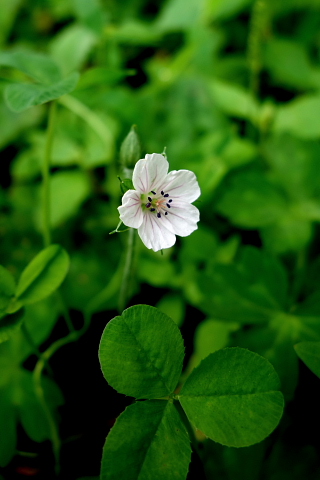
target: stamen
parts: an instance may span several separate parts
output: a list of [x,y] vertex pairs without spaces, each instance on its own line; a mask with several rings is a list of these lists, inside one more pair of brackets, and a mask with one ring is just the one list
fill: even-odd
[[169,194],[164,194],[163,196],[165,197],[169,197]]
[[148,197],[149,202],[152,202],[152,198],[150,197]]
[[164,195],[164,193],[165,192],[161,191],[161,195]]
[[151,203],[147,203],[145,206],[147,207],[145,208],[150,208],[151,207]]
[[151,191],[152,194],[155,195],[156,195],[156,192],[155,191]]
[[161,215],[159,211],[157,214],[158,219],[159,218],[161,218]]
[[168,208],[171,208],[171,205],[168,203],[166,204]]
[[151,208],[150,211],[153,212],[155,211],[155,208]]
[[168,215],[168,212],[166,210],[165,215]]
[[172,201],[172,199],[169,199],[169,203],[173,202]]

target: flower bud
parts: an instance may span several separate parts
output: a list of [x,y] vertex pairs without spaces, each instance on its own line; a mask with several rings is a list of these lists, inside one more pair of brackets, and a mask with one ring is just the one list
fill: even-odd
[[140,141],[136,131],[136,127],[137,126],[133,125],[130,131],[122,143],[120,150],[120,160],[121,164],[124,169],[133,169],[136,163],[140,159],[141,151]]

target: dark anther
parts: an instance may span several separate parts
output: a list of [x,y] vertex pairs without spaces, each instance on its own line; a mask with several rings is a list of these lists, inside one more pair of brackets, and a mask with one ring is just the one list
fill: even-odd
[[161,215],[158,211],[157,216],[159,218],[161,218]]
[[149,202],[152,202],[152,198],[150,197],[148,197]]
[[164,197],[169,197],[169,194],[164,194]]
[[155,195],[156,195],[156,192],[155,191],[151,191],[152,194]]
[[153,212],[155,211],[155,208],[151,208],[150,211]]
[[166,215],[169,213],[166,211],[165,214]]
[[151,204],[152,203],[147,203],[146,206],[146,208],[150,208]]
[[168,208],[171,208],[171,205],[168,203],[166,204]]
[[173,202],[172,201],[172,199],[169,199],[169,203]]
[[161,191],[161,195],[164,195],[164,193],[165,192]]

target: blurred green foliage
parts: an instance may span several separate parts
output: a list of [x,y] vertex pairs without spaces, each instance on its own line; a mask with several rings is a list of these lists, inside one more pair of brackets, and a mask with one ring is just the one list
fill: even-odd
[[[1,311],[5,309],[23,270],[42,248],[42,191],[41,174],[44,163],[48,106],[45,102],[57,98],[57,118],[51,163],[51,224],[53,241],[68,251],[71,267],[60,291],[68,308],[83,312],[88,316],[104,311],[108,320],[117,307],[127,233],[107,235],[116,228],[121,195],[117,174],[122,178],[119,147],[133,125],[137,125],[143,154],[166,150],[171,169],[189,169],[196,173],[203,194],[196,204],[202,214],[198,230],[162,255],[149,251],[138,241],[131,299],[157,306],[186,329],[195,330],[194,349],[184,376],[205,356],[224,346],[242,346],[269,358],[280,376],[285,397],[295,405],[298,376],[298,358],[293,346],[298,342],[320,342],[320,257],[319,253],[320,189],[320,4],[318,0],[190,0],[186,3],[181,0],[34,0],[0,0],[0,137],[1,159],[0,198],[0,264]],[[50,296],[0,320],[0,361],[1,369],[0,424],[9,437],[5,443],[0,440],[1,464],[5,465],[16,452],[16,422],[21,422],[28,435],[38,441],[50,437],[45,421],[33,412],[40,410],[31,388],[30,371],[23,365],[33,351],[23,339],[20,329],[22,318],[37,349],[47,340],[63,308]],[[202,457],[208,475],[223,480],[238,480],[319,478],[320,468],[316,453],[318,444],[313,438],[301,440],[306,431],[298,429],[296,444],[289,444],[287,432],[295,429],[293,414],[288,413],[280,427],[278,437],[241,451],[228,450],[205,440]],[[53,412],[62,401],[60,389],[45,375],[46,388]]]

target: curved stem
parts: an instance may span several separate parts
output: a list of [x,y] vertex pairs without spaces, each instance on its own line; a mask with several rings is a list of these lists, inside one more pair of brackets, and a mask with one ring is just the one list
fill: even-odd
[[87,306],[85,310],[85,314],[89,315],[98,311],[112,296],[116,294],[119,288],[121,282],[123,266],[123,262],[121,260],[118,266],[108,284],[96,295],[91,299]]
[[49,106],[48,120],[47,137],[45,147],[43,167],[43,236],[44,244],[46,247],[50,245],[51,241],[50,220],[50,166],[52,149],[54,132],[55,123],[56,117],[56,102],[53,100]]
[[52,370],[46,359],[43,356],[38,347],[31,336],[26,326],[25,322],[22,322],[21,329],[22,332],[27,341],[31,347],[33,351],[33,353],[39,358],[37,359],[41,359],[43,358],[45,365],[46,368],[49,374],[52,376],[53,374]]
[[130,287],[132,275],[132,270],[134,254],[134,246],[135,230],[132,228],[130,228],[129,231],[127,248],[126,252],[124,268],[123,272],[122,281],[120,289],[118,307],[119,312],[122,312],[126,305],[128,298],[130,294]]
[[65,95],[59,98],[59,103],[77,115],[89,125],[99,136],[105,145],[106,144],[109,148],[110,131],[105,124],[97,114],[84,104],[76,98],[70,95]]
[[33,372],[33,378],[35,391],[41,405],[46,416],[48,423],[50,432],[50,436],[53,447],[53,451],[56,464],[56,474],[58,474],[60,470],[60,454],[61,442],[57,425],[50,409],[46,401],[44,391],[41,383],[41,379],[43,370],[51,356],[59,349],[63,346],[77,340],[87,329],[90,323],[90,318],[86,314],[84,325],[80,330],[74,330],[65,337],[62,338],[51,344],[45,352],[43,352],[37,363]]
[[62,295],[61,290],[57,289],[56,294],[60,303],[65,321],[68,328],[69,332],[74,332],[75,330],[74,325],[73,327],[72,321],[70,316],[69,311],[67,307],[64,299]]

